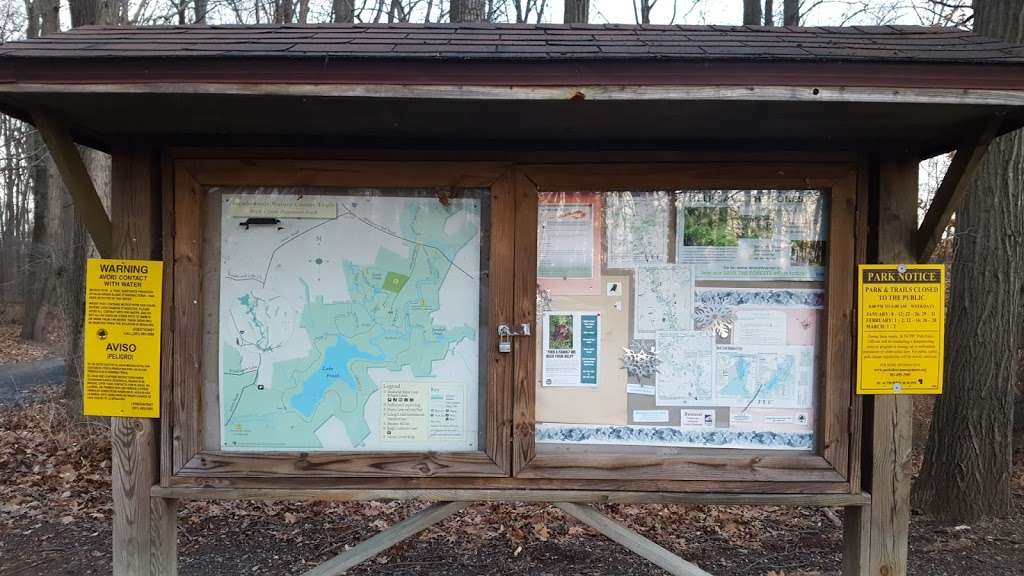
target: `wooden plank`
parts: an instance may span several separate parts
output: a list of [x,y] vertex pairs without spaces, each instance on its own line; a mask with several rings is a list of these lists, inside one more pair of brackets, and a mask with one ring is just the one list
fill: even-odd
[[205,205],[205,194],[200,184],[193,176],[192,166],[188,163],[179,163],[175,166],[174,183],[174,213],[175,223],[173,257],[172,332],[173,360],[172,364],[173,382],[173,411],[170,416],[172,428],[172,475],[184,467],[201,449],[200,411],[203,399],[202,388],[202,311],[203,229]]
[[614,541],[653,563],[675,576],[710,576],[710,574],[650,540],[607,517],[592,507],[569,502],[556,502],[555,506]]
[[[844,575],[865,574],[872,576],[906,576],[910,510],[913,399],[909,396],[878,395],[874,397],[871,422],[871,449],[870,491],[872,498],[871,507],[850,514],[845,532]],[[877,237],[877,262],[891,264],[912,262],[915,255],[915,236],[917,229],[918,157],[915,149],[885,149],[879,162],[878,175],[879,183]]]
[[485,392],[485,452],[496,465],[501,476],[508,476],[512,469],[512,414],[514,366],[515,355],[498,352],[496,339],[497,325],[512,321],[514,307],[512,287],[515,281],[514,255],[516,251],[515,232],[515,203],[513,175],[509,168],[490,188],[489,229],[490,258],[485,290],[481,294],[490,301],[483,304],[488,314],[488,334],[480,337],[487,345],[487,378],[488,383]]
[[[543,330],[536,320],[537,268],[537,254],[533,247],[537,245],[538,193],[534,184],[525,173],[517,170],[514,177],[515,197],[515,231],[516,245],[520,247],[515,253],[515,282],[514,286],[515,300],[515,324],[528,323],[535,328],[535,334]],[[516,342],[513,409],[513,474],[518,476],[529,466],[536,456],[535,435],[535,403],[536,399],[535,378],[536,363],[534,337],[520,338],[521,342]]]
[[45,143],[64,183],[75,204],[82,221],[101,257],[110,257],[113,253],[113,229],[109,218],[77,147],[72,138],[68,127],[50,113],[38,109],[32,111],[32,120]]
[[883,103],[1024,106],[1024,93],[1012,90],[917,88],[894,89],[850,86],[668,86],[602,85],[523,86],[379,84],[228,83],[174,82],[141,82],[128,84],[102,83],[49,84],[31,83],[0,84],[0,94],[37,93],[74,94],[170,94],[181,95],[214,94],[264,96],[390,98],[527,101],[566,101],[574,97],[594,101],[709,101],[752,101]]
[[476,489],[340,489],[326,488],[316,489],[177,487],[154,486],[151,493],[168,498],[195,500],[280,500],[303,501],[333,501],[337,502],[379,500],[454,501],[561,502],[637,504],[642,503],[703,505],[754,505],[851,507],[861,507],[870,503],[870,496],[865,493],[849,494],[684,493],[590,490]]
[[842,494],[851,494],[850,486],[843,481],[812,482],[808,481],[760,482],[721,480],[651,480],[572,478],[463,477],[400,477],[354,478],[324,476],[316,477],[285,476],[273,477],[230,477],[172,476],[169,486],[186,487],[314,489],[327,488],[350,489],[542,489],[701,493]]
[[[155,419],[140,419],[111,417],[113,517],[113,572],[115,576],[156,574],[173,576],[176,572],[175,541],[175,500],[151,497],[151,487],[159,478],[159,421]],[[119,149],[112,154],[111,202],[113,215],[113,255],[120,258],[149,259],[157,258],[160,252],[160,201],[155,154],[149,150]]]
[[162,210],[162,235],[161,256],[164,262],[163,285],[161,356],[161,381],[160,402],[161,406],[160,471],[161,484],[168,485],[173,471],[173,464],[172,460],[173,448],[172,438],[174,409],[173,390],[174,342],[173,294],[175,269],[173,256],[174,244],[174,206],[175,200],[173,163],[169,154],[163,153],[160,160],[160,190]]
[[[284,477],[288,476],[317,477],[358,477],[368,479],[399,476],[412,477],[465,477],[506,476],[507,472],[486,451],[466,452],[350,452],[346,453],[258,452],[246,453],[211,450],[200,450],[174,472],[176,476],[195,476],[208,478],[239,476]],[[187,423],[177,429],[197,430],[189,435],[199,433],[197,425]],[[500,415],[496,414],[493,432],[499,432]],[[503,458],[507,451],[494,446],[496,456]]]
[[915,259],[906,261],[928,262],[951,220],[954,213],[959,207],[971,183],[976,170],[994,138],[999,134],[1005,113],[992,116],[970,130],[958,148],[948,169],[917,232],[915,243],[917,252],[912,254]]
[[321,564],[315,568],[304,573],[303,576],[336,576],[382,552],[432,526],[467,507],[471,502],[445,502],[435,504],[392,526]]
[[852,381],[853,313],[854,292],[852,278],[855,256],[855,233],[857,201],[856,194],[856,169],[851,167],[849,174],[835,182],[830,191],[830,208],[826,295],[826,318],[820,394],[822,411],[819,422],[819,443],[823,456],[842,477],[849,477],[850,411]]

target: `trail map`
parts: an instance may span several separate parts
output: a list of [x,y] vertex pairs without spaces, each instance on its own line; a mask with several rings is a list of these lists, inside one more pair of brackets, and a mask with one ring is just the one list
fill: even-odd
[[435,195],[382,195],[369,191],[320,192],[304,194],[221,189],[219,369],[221,445],[224,450],[357,450],[470,450],[476,448],[479,369],[479,299],[480,290],[481,202],[475,197],[454,198],[443,204]]

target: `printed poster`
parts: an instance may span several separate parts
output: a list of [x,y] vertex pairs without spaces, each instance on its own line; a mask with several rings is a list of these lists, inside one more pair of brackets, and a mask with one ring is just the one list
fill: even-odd
[[945,269],[942,264],[932,265],[859,265],[859,303],[857,381],[857,394],[941,394],[943,379],[945,288]]
[[601,204],[599,195],[592,193],[542,193],[539,198],[538,213],[538,284],[553,294],[574,294],[579,295],[602,294],[604,287],[599,283],[601,251],[600,232]]
[[639,193],[625,192],[609,192],[604,195],[605,208],[606,266],[610,269],[631,269],[641,265],[667,263],[669,259],[669,249],[671,198],[668,192]]
[[542,386],[597,387],[598,379],[601,313],[593,312],[546,312],[543,319]]
[[827,252],[827,198],[820,190],[716,190],[680,192],[676,200],[676,261],[696,267],[698,280],[824,281]]

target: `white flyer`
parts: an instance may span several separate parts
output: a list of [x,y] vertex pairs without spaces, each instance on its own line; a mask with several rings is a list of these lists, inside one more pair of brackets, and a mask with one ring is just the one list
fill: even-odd
[[609,192],[604,195],[607,266],[610,269],[630,269],[639,265],[663,263],[668,263],[671,198],[667,192],[638,193],[628,192]]
[[635,304],[634,311],[634,339],[653,339],[658,331],[684,331],[693,329],[694,284],[695,276],[693,267],[685,265],[670,264],[666,265],[645,265],[636,268]]
[[787,336],[787,315],[785,311],[768,309],[746,309],[740,308],[735,311],[735,316],[733,332],[733,340],[735,344],[785,345]]
[[586,203],[552,203],[538,205],[538,277],[556,279],[588,279],[594,276],[594,205]]
[[553,311],[543,313],[542,386],[594,387],[598,385],[600,335],[600,312]]
[[824,281],[828,233],[827,196],[819,190],[712,190],[680,192],[676,200],[676,262],[695,265],[699,280],[783,280]]
[[710,405],[714,404],[713,383],[713,360],[715,341],[713,334],[705,332],[683,331],[685,332],[657,332],[656,347],[659,360],[658,370],[655,374],[655,388],[656,406],[673,406]]

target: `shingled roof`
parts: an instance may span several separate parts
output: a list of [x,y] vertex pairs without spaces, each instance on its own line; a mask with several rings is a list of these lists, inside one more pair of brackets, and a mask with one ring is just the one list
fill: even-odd
[[711,60],[907,62],[994,63],[1024,64],[1024,47],[982,37],[961,29],[900,26],[816,27],[578,25],[455,25],[433,24],[351,25],[319,24],[307,25],[106,27],[84,27],[38,39],[6,43],[0,47],[0,59],[102,59],[227,57],[365,59],[582,61],[586,60],[667,60],[678,61]]

